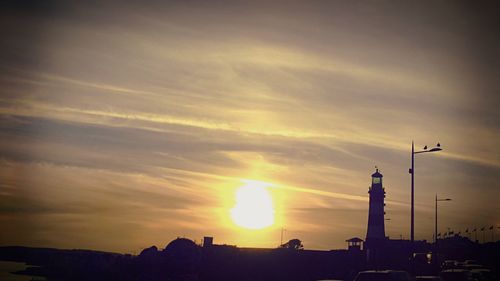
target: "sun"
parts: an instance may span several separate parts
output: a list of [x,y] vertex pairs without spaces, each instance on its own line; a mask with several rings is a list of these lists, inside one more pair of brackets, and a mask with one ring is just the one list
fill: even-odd
[[274,224],[274,220],[275,212],[271,195],[267,189],[271,184],[263,182],[251,180],[242,180],[246,184],[237,189],[235,196],[236,204],[231,210],[231,219],[238,226],[249,229],[262,229]]

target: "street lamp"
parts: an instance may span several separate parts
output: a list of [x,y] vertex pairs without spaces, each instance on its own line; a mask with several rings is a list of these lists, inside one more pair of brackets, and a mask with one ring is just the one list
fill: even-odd
[[435,240],[435,244],[437,245],[437,240],[438,222],[438,213],[437,202],[440,201],[449,201],[453,200],[449,198],[439,199],[438,198],[436,193],[435,200],[435,232],[434,236]]
[[414,148],[414,143],[412,140],[412,146],[411,165],[411,169],[410,167],[409,172],[411,175],[411,226],[410,237],[412,245],[413,245],[414,241],[414,158],[415,154],[430,152],[435,152],[443,150],[440,147],[440,143],[437,143],[436,147],[432,148],[433,149],[428,150],[427,146],[424,147],[422,151],[415,151]]

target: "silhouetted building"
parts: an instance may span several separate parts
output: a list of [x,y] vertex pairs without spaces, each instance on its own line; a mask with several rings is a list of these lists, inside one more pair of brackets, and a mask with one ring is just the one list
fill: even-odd
[[364,244],[367,254],[368,263],[374,263],[378,258],[379,260],[386,238],[385,234],[384,217],[385,213],[384,210],[385,202],[384,204],[385,192],[382,183],[382,179],[383,175],[376,168],[376,172],[372,176],[372,183],[369,189],[369,209],[367,233],[366,239]]

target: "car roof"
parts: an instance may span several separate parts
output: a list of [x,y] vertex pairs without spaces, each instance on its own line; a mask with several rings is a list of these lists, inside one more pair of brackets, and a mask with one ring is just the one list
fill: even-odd
[[442,272],[469,272],[469,270],[463,269],[449,269],[441,271]]
[[382,273],[380,274],[391,273],[400,272],[407,273],[406,271],[398,270],[369,270],[365,271],[358,272],[360,273]]

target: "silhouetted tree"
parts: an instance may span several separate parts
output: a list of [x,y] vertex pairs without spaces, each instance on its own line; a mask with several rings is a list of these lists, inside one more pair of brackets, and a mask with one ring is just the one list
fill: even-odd
[[145,249],[141,251],[139,257],[155,257],[157,256],[159,252],[157,247],[156,246],[152,246],[150,247]]
[[295,250],[301,250],[303,249],[303,245],[301,241],[302,240],[296,239],[292,239],[282,245],[280,246],[283,248]]

